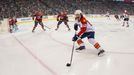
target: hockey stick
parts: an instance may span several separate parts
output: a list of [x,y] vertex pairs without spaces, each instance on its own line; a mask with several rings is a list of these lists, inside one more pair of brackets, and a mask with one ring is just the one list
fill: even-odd
[[46,28],[50,29],[52,28],[47,27],[49,26],[44,25]]
[[[67,63],[66,66],[69,67],[70,67],[72,63],[73,56],[74,50],[75,42],[74,40],[73,44],[71,56],[70,63]],[[76,35],[76,30],[75,33]]]

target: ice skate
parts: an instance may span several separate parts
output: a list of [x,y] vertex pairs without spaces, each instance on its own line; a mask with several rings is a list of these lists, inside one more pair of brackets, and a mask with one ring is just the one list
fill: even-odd
[[128,27],[129,27],[129,25],[125,26]]
[[105,51],[103,49],[98,52],[98,56],[100,57],[104,55]]
[[54,29],[57,31],[58,29],[59,28]]
[[76,47],[76,51],[80,51],[85,50],[85,46],[81,46],[77,48]]
[[43,31],[46,31],[46,29],[43,29]]
[[32,30],[32,33],[34,33],[34,30]]
[[69,27],[68,31],[72,30],[70,29]]

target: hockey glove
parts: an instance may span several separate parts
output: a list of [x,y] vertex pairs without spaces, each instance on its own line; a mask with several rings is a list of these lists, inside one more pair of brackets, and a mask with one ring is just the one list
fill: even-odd
[[77,31],[78,29],[78,24],[75,23],[74,26],[74,30]]
[[76,35],[72,38],[72,41],[76,41],[79,37],[80,36]]
[[34,20],[34,17],[32,17],[32,20]]
[[59,21],[58,17],[57,20],[58,21]]

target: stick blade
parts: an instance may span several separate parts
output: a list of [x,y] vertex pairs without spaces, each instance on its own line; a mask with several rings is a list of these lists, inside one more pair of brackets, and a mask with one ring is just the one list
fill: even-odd
[[67,63],[66,66],[69,67],[72,65],[69,63]]

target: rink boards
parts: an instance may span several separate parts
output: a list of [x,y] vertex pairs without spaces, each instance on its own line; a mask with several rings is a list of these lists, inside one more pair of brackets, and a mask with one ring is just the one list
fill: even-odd
[[[18,23],[22,23],[31,22],[35,21],[31,18],[33,17],[26,17],[22,18],[17,18]],[[57,15],[53,15],[51,16],[45,16],[43,17],[43,21],[54,20],[56,20]],[[88,18],[98,18],[102,19],[103,18],[108,18],[104,15],[84,15]],[[74,15],[68,15],[69,19],[69,21],[74,21]],[[110,15],[110,19],[114,19],[114,15]],[[131,14],[130,18],[134,18],[133,14],[132,16]]]

